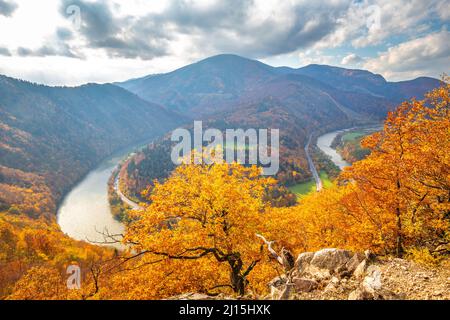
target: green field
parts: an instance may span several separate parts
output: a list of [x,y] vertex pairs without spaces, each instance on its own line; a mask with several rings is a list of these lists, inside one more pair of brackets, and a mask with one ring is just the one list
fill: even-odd
[[351,132],[345,133],[342,137],[343,142],[355,140],[363,136],[367,135],[367,132],[357,131],[353,131]]
[[[316,186],[315,182],[312,178],[311,180],[301,183],[297,184],[293,186],[289,187],[289,190],[298,196],[304,195],[316,190]],[[322,181],[323,185],[324,188],[328,188],[332,186],[332,182],[325,171],[321,171],[320,173],[320,177]]]

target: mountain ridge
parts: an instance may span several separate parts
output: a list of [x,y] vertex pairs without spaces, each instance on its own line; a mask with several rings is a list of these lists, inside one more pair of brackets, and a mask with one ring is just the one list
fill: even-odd
[[[167,73],[147,76],[122,82],[116,84],[136,94],[145,100],[161,104],[186,116],[199,116],[210,115],[246,100],[247,96],[274,78],[290,74],[308,76],[302,81],[311,83],[312,79],[332,87],[333,91],[345,96],[349,93],[357,94],[357,96],[366,95],[362,100],[367,100],[372,97],[385,99],[392,107],[400,102],[410,98],[412,93],[416,93],[419,98],[430,89],[439,85],[439,80],[427,77],[421,77],[411,80],[396,82],[389,82],[381,75],[360,69],[347,69],[333,66],[313,64],[301,68],[281,67],[273,67],[262,62],[231,54],[223,54],[210,57]],[[384,113],[389,110],[386,108],[379,113]]]

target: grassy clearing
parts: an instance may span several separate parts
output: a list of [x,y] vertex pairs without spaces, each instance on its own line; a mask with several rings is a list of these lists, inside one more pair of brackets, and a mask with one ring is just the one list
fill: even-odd
[[343,142],[355,140],[368,134],[366,133],[368,132],[358,131],[351,131],[353,132],[348,132],[343,135],[342,138]]
[[324,188],[328,188],[332,186],[333,183],[332,182],[328,175],[325,171],[320,171],[320,173],[319,174],[322,181],[323,186]]
[[290,191],[298,196],[307,194],[308,193],[316,190],[316,185],[314,180],[313,179],[308,181],[294,185],[290,187],[289,188]]
[[[314,179],[301,183],[297,184],[293,186],[289,187],[289,190],[298,196],[300,196],[316,191],[316,185]],[[322,181],[323,185],[324,188],[328,188],[332,186],[332,182],[329,177],[327,173],[324,171],[320,171],[320,177]]]

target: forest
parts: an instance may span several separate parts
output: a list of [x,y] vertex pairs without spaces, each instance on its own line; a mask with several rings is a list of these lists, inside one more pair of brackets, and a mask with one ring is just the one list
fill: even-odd
[[[309,194],[293,205],[276,205],[273,189],[279,182],[274,178],[261,177],[259,167],[246,167],[236,164],[182,165],[174,169],[163,168],[165,179],[154,181],[142,196],[149,200],[142,210],[128,212],[128,221],[124,235],[105,235],[106,241],[123,243],[129,249],[120,251],[73,241],[60,233],[54,222],[30,218],[19,211],[0,214],[0,294],[7,299],[158,299],[171,297],[188,292],[197,292],[213,296],[221,294],[261,299],[269,295],[267,283],[283,271],[270,254],[260,236],[273,241],[275,250],[287,249],[294,254],[326,248],[340,248],[361,252],[369,249],[377,255],[400,257],[432,265],[448,264],[448,245],[450,240],[450,85],[445,78],[441,86],[429,92],[423,100],[413,99],[402,103],[388,114],[382,130],[362,139],[362,147],[371,151],[364,159],[357,161],[340,173],[332,187]],[[83,277],[82,290],[68,290],[65,285],[65,267],[76,260],[81,265]],[[128,166],[129,174],[133,174],[136,167]]]

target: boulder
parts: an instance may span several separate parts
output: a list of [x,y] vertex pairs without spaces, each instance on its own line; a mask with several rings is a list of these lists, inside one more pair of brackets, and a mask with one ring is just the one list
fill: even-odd
[[298,271],[300,273],[304,271],[307,265],[309,265],[311,261],[314,256],[314,252],[304,252],[299,255],[295,263],[295,266]]
[[269,282],[270,294],[270,299],[275,300],[279,300],[283,295],[284,292],[285,294],[286,288],[287,278],[284,276],[280,277],[276,277],[271,281]]
[[318,288],[318,283],[315,281],[310,279],[302,278],[294,278],[293,281],[294,286],[296,291],[299,292],[310,292]]
[[353,276],[357,279],[363,279],[365,275],[365,274],[368,264],[367,260],[365,259],[357,266],[353,273]]
[[310,265],[315,267],[319,269],[324,269],[330,271],[330,273],[334,273],[336,271],[341,267],[346,265],[353,256],[354,255],[351,251],[339,249],[322,249],[324,250],[317,251],[314,255],[310,262]]
[[351,276],[355,271],[360,264],[364,261],[365,261],[365,255],[360,253],[355,253],[351,259],[345,264],[345,272],[347,276]]
[[367,271],[366,274],[367,274],[362,283],[362,288],[367,292],[373,295],[375,295],[382,289],[381,276],[381,271],[379,267],[374,266],[370,266]]

